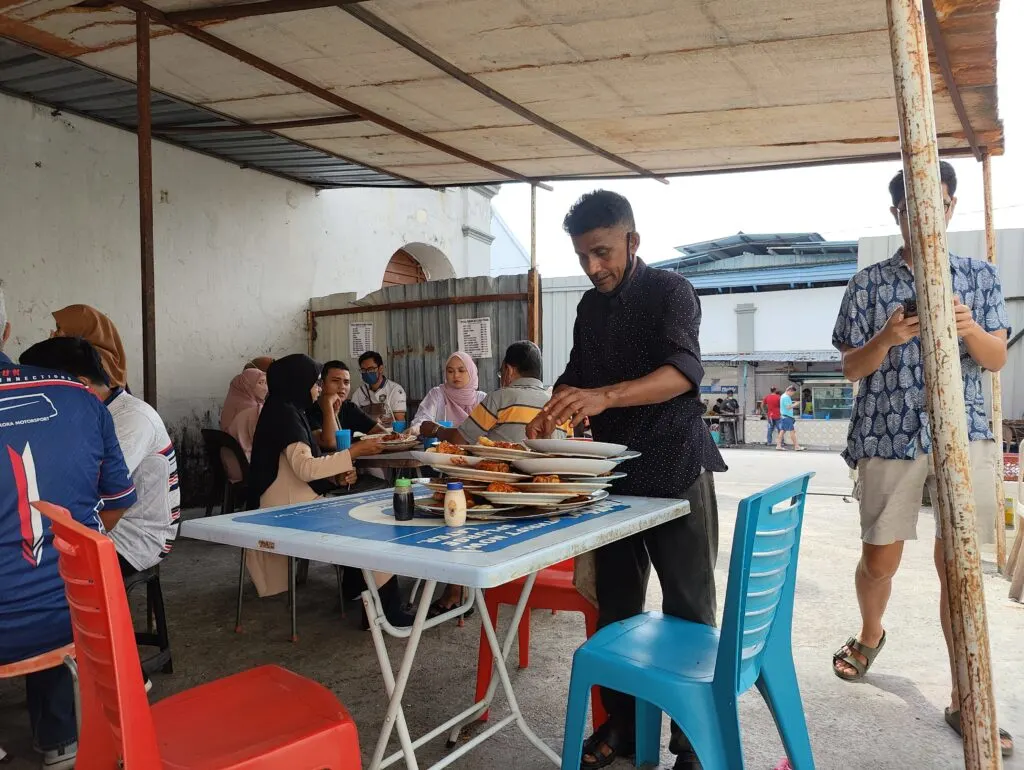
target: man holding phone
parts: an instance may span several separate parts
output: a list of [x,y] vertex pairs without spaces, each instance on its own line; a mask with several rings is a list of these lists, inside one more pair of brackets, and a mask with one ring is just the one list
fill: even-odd
[[[860,384],[843,459],[858,472],[858,495],[862,534],[862,555],[855,574],[855,586],[862,617],[862,628],[834,653],[832,664],[835,675],[851,682],[862,679],[887,640],[882,621],[906,540],[917,540],[917,522],[924,487],[928,485],[933,501],[937,500],[926,401],[904,179],[900,171],[889,184],[893,215],[901,229],[904,244],[893,257],[858,272],[848,285],[834,329],[833,344],[841,352],[845,377]],[[949,254],[949,261],[964,388],[965,416],[981,540],[991,542],[997,504],[993,482],[997,452],[986,414],[982,370],[998,371],[1006,364],[1009,321],[996,268],[982,261]],[[937,512],[933,556],[940,583],[940,616],[954,679],[945,721],[960,733],[959,699],[954,666],[943,550]],[[956,175],[952,165],[942,161],[939,169],[947,225],[955,208]],[[1003,755],[1012,751],[1012,738],[1004,733],[1001,737]]]

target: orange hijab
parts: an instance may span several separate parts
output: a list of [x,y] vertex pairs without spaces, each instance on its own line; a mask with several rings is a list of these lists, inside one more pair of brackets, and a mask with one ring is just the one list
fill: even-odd
[[69,337],[82,337],[92,344],[98,351],[112,387],[125,387],[127,383],[127,368],[125,352],[118,332],[112,321],[104,314],[87,305],[78,304],[68,306],[52,313],[60,334]]

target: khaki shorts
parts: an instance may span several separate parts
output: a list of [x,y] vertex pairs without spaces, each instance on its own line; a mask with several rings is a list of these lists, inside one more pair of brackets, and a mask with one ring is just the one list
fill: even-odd
[[[859,501],[862,536],[863,542],[876,545],[886,545],[899,541],[916,540],[918,517],[922,504],[923,492],[926,485],[935,515],[935,539],[941,539],[937,487],[932,465],[932,454],[922,454],[913,460],[902,460],[867,458],[858,462],[855,495]],[[980,440],[969,443],[969,452],[978,526],[978,535],[980,543],[993,543],[995,518],[997,509],[995,471],[997,454],[994,440]]]

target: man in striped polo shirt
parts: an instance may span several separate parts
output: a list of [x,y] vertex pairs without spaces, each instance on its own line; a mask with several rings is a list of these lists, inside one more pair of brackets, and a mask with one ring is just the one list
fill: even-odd
[[[436,423],[424,422],[421,428],[421,436],[436,437],[458,444],[476,443],[482,436],[494,441],[522,443],[526,438],[526,427],[539,413],[550,397],[542,382],[542,355],[539,347],[530,341],[520,341],[509,346],[503,360],[500,373],[502,387],[485,398],[459,427],[449,429],[439,428]],[[553,437],[565,438],[564,430],[556,430]]]

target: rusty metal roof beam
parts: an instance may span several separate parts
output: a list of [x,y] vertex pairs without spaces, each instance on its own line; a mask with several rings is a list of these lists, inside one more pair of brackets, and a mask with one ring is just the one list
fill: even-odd
[[262,72],[289,84],[346,112],[355,114],[392,132],[471,164],[484,168],[508,179],[531,183],[537,181],[532,178],[478,157],[441,142],[344,98],[333,92],[209,33],[202,29],[170,19],[167,14],[140,0],[119,0],[119,5],[139,13],[147,14],[153,22],[166,26]]
[[408,51],[414,54],[480,94],[538,126],[581,148],[645,177],[667,184],[668,180],[649,170],[600,147],[546,119],[518,103],[464,71],[366,9],[351,3],[335,3],[342,10]]
[[977,161],[981,161],[984,153],[979,145],[979,141],[971,123],[953,72],[951,62],[934,5],[933,0],[924,0],[923,7],[926,28],[942,75],[957,115],[964,130],[966,138]]
[[366,0],[266,0],[259,2],[237,4],[185,10],[166,13],[167,18],[175,22],[190,23],[233,20],[258,16],[292,12],[359,3]]
[[210,126],[196,125],[178,125],[154,126],[154,131],[161,133],[196,134],[205,134],[262,131],[267,132],[301,128],[351,123],[365,121],[363,117],[351,114],[334,116],[256,123],[240,123],[236,125],[214,125]]

